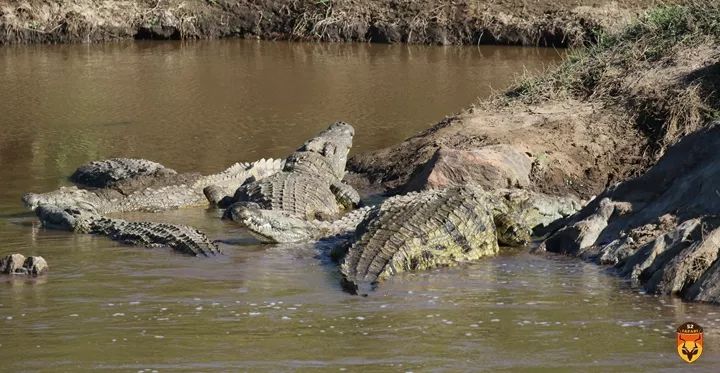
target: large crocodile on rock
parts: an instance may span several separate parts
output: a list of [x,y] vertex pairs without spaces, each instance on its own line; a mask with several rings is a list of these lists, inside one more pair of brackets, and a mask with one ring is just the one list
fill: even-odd
[[351,209],[359,203],[360,198],[358,192],[342,181],[345,174],[345,167],[354,134],[353,126],[343,122],[337,122],[311,139],[287,158],[283,171],[269,176],[263,179],[246,183],[237,189],[233,197],[220,199],[212,186],[206,190],[206,194],[215,196],[214,200],[223,200],[233,204],[227,209],[226,216],[234,219],[237,212],[249,206],[261,209],[283,211],[288,215],[306,220],[318,219],[327,220],[337,217],[342,211]]
[[571,198],[552,197],[531,192],[510,190],[487,192],[477,187],[467,186],[414,193],[392,197],[377,206],[358,209],[335,221],[305,220],[285,211],[264,210],[250,207],[238,208],[233,213],[236,219],[257,235],[271,242],[296,242],[332,239],[333,255],[338,259],[344,256],[341,266],[344,287],[354,293],[367,291],[379,281],[399,272],[425,269],[471,261],[498,253],[498,244],[510,246],[523,245],[529,241],[534,227],[541,226],[557,218],[554,214],[569,215],[579,209],[579,203]]

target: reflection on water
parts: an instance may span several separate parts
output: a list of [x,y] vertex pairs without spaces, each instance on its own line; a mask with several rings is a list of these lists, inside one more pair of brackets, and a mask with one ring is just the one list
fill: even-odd
[[334,45],[225,41],[196,43],[138,43],[95,46],[0,48],[0,253],[42,254],[50,263],[51,273],[40,280],[0,277],[0,356],[4,369],[21,371],[170,370],[175,371],[294,370],[415,371],[438,370],[495,371],[580,370],[659,371],[685,367],[674,351],[674,327],[690,319],[705,326],[707,349],[693,370],[712,371],[720,357],[712,346],[717,345],[720,311],[714,307],[682,303],[672,299],[637,294],[598,267],[563,258],[514,253],[465,266],[400,276],[387,282],[368,298],[349,296],[340,290],[336,269],[311,246],[258,246],[240,229],[218,218],[218,212],[193,209],[150,215],[152,219],[196,225],[214,238],[237,243],[223,246],[226,256],[208,259],[190,258],[166,250],[129,248],[102,238],[42,230],[19,206],[19,195],[28,190],[42,191],[56,188],[77,165],[92,159],[121,155],[147,157],[181,170],[215,171],[235,161],[282,155],[333,120],[345,119],[358,127],[357,148],[364,150],[385,146],[413,134],[477,97],[489,94],[488,86],[503,88],[525,65],[530,71],[557,60],[555,51],[511,48],[438,48],[350,44]]
[[313,44],[228,40],[191,43],[132,43],[96,45],[13,47],[0,50],[0,207],[14,208],[19,191],[46,190],[56,186],[78,165],[89,160],[112,156],[146,157],[182,171],[195,170],[211,173],[235,162],[283,156],[330,123],[344,119],[357,127],[354,151],[374,149],[395,143],[424,129],[481,96],[508,85],[517,72],[538,70],[559,60],[559,52],[549,49],[485,47],[473,48],[347,44]]

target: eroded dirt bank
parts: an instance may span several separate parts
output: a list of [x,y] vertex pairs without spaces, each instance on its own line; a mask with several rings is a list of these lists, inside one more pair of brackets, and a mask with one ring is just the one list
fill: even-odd
[[720,104],[717,93],[720,83],[720,4],[702,1],[690,5],[655,8],[621,31],[601,37],[598,45],[572,53],[564,64],[538,78],[520,81],[515,87],[439,123],[432,128],[393,147],[354,157],[349,164],[352,170],[393,191],[415,190],[472,182],[491,188],[518,187],[561,195],[573,194],[591,202],[582,211],[564,221],[540,248],[616,266],[618,272],[651,292],[679,295],[687,299],[714,302],[720,301],[720,268],[718,235],[720,208],[717,152],[720,133],[716,120]]
[[661,1],[657,0],[624,1],[590,0],[568,0],[529,2],[523,0],[459,1],[401,0],[207,0],[126,0],[122,1],[94,0],[55,1],[39,0],[11,1],[0,0],[0,44],[47,42],[91,42],[124,39],[182,39],[227,37],[232,36],[300,40],[396,42],[440,44],[467,44],[490,43],[531,45],[573,46],[595,42],[599,32],[618,29],[643,10]]

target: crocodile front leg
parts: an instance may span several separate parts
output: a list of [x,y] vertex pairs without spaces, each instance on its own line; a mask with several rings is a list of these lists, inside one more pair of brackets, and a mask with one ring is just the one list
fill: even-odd
[[335,196],[339,204],[346,210],[351,210],[355,208],[359,205],[360,201],[360,197],[358,192],[351,186],[341,181],[337,181],[330,185],[330,189]]

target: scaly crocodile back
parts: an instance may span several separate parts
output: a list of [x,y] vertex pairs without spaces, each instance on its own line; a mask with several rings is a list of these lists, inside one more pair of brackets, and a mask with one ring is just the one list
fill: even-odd
[[41,205],[35,210],[37,215],[45,227],[68,230],[76,232],[104,235],[114,240],[128,244],[150,247],[170,247],[179,252],[195,256],[212,256],[221,253],[218,247],[202,232],[189,226],[150,222],[134,222],[110,218],[88,211],[64,208],[50,205]]
[[453,188],[444,190],[415,193],[387,200],[380,208],[372,210],[357,228],[354,242],[350,248],[341,266],[341,271],[351,290],[366,290],[378,281],[400,272],[425,269],[475,260],[499,252],[492,213],[488,210],[486,193],[476,188]]
[[76,171],[71,175],[70,180],[78,184],[90,187],[103,188],[111,186],[120,181],[140,176],[169,175],[176,174],[176,171],[166,167],[164,165],[144,159],[118,158],[93,161],[78,167]]
[[[203,188],[211,184],[218,185],[231,194],[250,177],[259,180],[280,171],[284,164],[283,160],[264,159],[251,163],[238,163],[219,173],[205,176],[195,173],[174,174],[168,173],[157,173],[153,175],[140,175],[115,181],[110,187],[89,190],[75,187],[63,187],[55,191],[42,194],[29,193],[22,197],[27,208],[33,209],[42,204],[85,209],[101,213],[140,211],[154,212],[184,207],[205,205],[207,201],[203,193]],[[98,164],[107,165],[109,161],[98,161]]]
[[204,177],[196,182],[193,187],[202,191],[207,187],[211,186],[215,197],[210,202],[214,204],[218,202],[223,196],[233,196],[238,188],[244,183],[249,180],[257,181],[282,171],[285,166],[285,160],[279,159],[266,159],[262,159],[251,163],[237,163],[231,166],[222,172]]
[[289,212],[299,217],[310,220],[315,219],[326,219],[339,214],[340,208],[327,182],[321,178],[303,173],[281,172],[259,181],[245,185],[237,191],[234,200],[257,203],[262,209],[281,210]]

